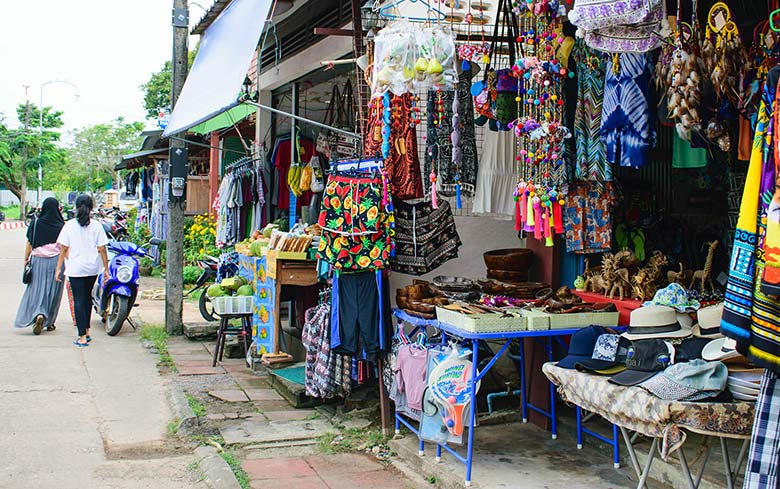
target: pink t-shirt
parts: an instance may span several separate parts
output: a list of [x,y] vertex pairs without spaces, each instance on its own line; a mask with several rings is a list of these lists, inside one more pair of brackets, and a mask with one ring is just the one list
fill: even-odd
[[405,393],[408,407],[418,410],[422,410],[422,399],[426,385],[427,369],[428,350],[415,345],[404,345],[399,348],[396,364],[397,368],[396,373],[397,386],[399,391]]

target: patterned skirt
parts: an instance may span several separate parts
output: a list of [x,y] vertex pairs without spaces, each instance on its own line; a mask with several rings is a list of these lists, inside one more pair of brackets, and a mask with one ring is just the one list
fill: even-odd
[[391,266],[394,271],[414,275],[423,275],[437,268],[444,263],[458,257],[458,249],[462,244],[457,231],[454,218],[449,203],[444,200],[440,201],[437,209],[433,209],[431,203],[427,201],[415,204],[411,204],[395,198],[395,256],[391,260]]

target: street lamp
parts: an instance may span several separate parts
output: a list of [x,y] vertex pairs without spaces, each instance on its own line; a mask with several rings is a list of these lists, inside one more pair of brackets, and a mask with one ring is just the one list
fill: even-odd
[[43,126],[43,115],[44,111],[43,100],[43,90],[45,86],[59,83],[71,86],[76,90],[75,96],[77,100],[79,96],[78,91],[78,87],[74,84],[66,80],[50,80],[43,83],[40,88],[39,109],[39,132],[41,139],[39,146],[38,180],[37,203],[38,208],[40,208],[42,204],[42,158]]

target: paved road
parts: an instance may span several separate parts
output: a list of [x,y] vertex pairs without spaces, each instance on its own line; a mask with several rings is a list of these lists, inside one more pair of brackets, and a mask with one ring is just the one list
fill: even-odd
[[105,335],[98,320],[93,323],[93,344],[88,348],[78,348],[72,344],[76,333],[71,321],[66,296],[63,300],[56,331],[35,337],[31,328],[15,331],[13,323],[23,289],[21,278],[24,238],[24,230],[0,230],[0,343],[0,488],[82,489],[87,488],[114,489],[201,488],[187,468],[192,461],[190,456],[165,457],[166,427],[172,416],[166,397],[165,382],[157,373],[155,356],[144,350],[129,326],[119,336],[111,338]]

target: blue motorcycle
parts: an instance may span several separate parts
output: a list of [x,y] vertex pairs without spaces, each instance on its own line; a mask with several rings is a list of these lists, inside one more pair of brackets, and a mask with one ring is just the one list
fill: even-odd
[[[137,257],[149,256],[149,251],[133,243],[125,241],[111,241],[107,247],[109,255],[109,279],[105,282],[104,275],[99,275],[92,292],[93,306],[104,322],[106,331],[109,336],[114,336],[119,333],[126,319],[133,325],[129,315],[137,297],[139,282],[139,263]],[[161,241],[153,238],[150,245],[159,245]]]

